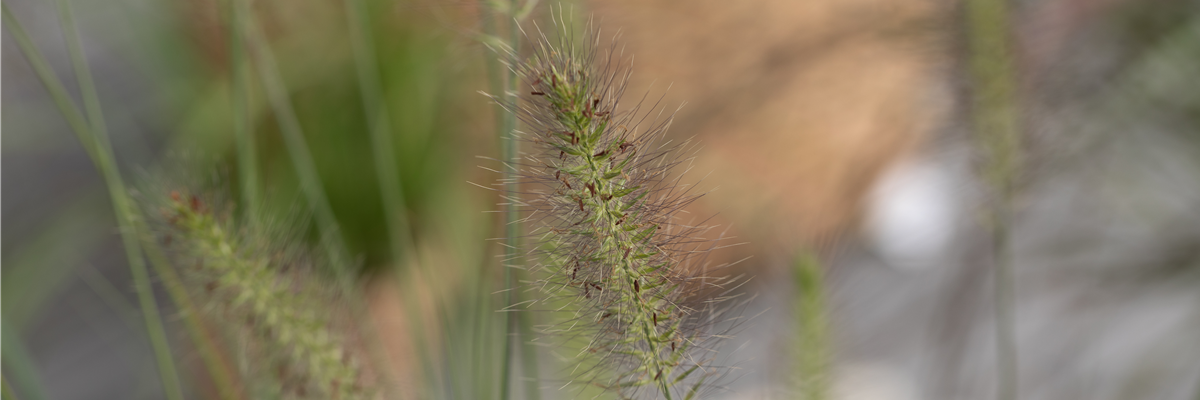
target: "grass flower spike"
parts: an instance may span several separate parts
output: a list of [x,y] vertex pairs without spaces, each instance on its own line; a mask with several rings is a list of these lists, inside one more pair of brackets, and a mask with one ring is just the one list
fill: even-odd
[[554,43],[540,32],[531,59],[509,65],[523,81],[516,104],[491,96],[524,123],[526,129],[518,135],[535,149],[518,164],[523,193],[510,194],[510,200],[523,205],[531,227],[538,278],[534,285],[544,294],[541,303],[572,314],[568,321],[553,325],[549,331],[555,335],[587,338],[580,357],[598,357],[598,368],[586,368],[573,379],[617,391],[628,398],[657,393],[668,399],[693,397],[715,370],[708,365],[712,352],[709,341],[730,280],[709,276],[705,257],[717,242],[700,236],[711,228],[682,222],[681,209],[698,198],[670,172],[686,160],[680,157],[684,144],[673,144],[663,138],[672,118],[649,117],[654,112],[639,112],[641,103],[627,110],[618,108],[631,74],[614,43],[602,56],[596,34],[576,43],[565,35]]
[[[300,398],[347,399],[371,398],[363,383],[361,369],[346,340],[334,330],[334,293],[313,281],[304,264],[312,263],[311,257],[296,256],[294,251],[278,247],[279,241],[233,230],[226,218],[197,196],[186,196],[173,191],[162,211],[161,237],[171,252],[175,264],[184,269],[198,297],[207,300],[209,312],[228,326],[241,327],[232,333],[240,341],[238,349],[251,367],[244,370],[248,383],[274,382],[274,387],[259,395]],[[252,388],[251,392],[261,392],[262,388]]]

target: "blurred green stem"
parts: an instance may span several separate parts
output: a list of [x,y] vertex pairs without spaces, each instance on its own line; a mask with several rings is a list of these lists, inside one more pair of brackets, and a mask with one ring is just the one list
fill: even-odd
[[85,265],[76,270],[78,276],[107,306],[115,311],[121,319],[128,324],[132,328],[138,326],[137,317],[138,311],[135,306],[127,301],[116,287],[103,276],[91,265]]
[[346,5],[350,28],[351,43],[357,69],[358,79],[365,115],[369,128],[377,179],[380,187],[392,259],[399,264],[409,255],[412,245],[405,201],[392,135],[391,121],[382,87],[381,79],[367,4],[364,0],[347,0]]
[[[537,360],[537,352],[535,347],[532,343],[533,333],[533,318],[530,312],[521,312],[517,314],[518,321],[517,322],[521,341],[521,358],[523,362],[522,368],[525,385],[525,399],[536,400],[540,399],[540,394],[539,372]],[[524,302],[524,299],[519,292],[517,301]]]
[[[302,190],[322,236],[321,242],[332,265],[341,269],[331,272],[345,282],[351,271],[341,270],[349,264],[344,251],[345,247],[336,218],[330,205],[300,123],[290,99],[289,91],[281,75],[280,70],[270,48],[252,15],[244,15],[241,19],[252,64],[257,67],[258,74],[274,113]],[[247,0],[236,0],[241,3]]]
[[804,400],[824,400],[828,398],[830,380],[831,354],[831,345],[828,331],[829,327],[825,301],[824,278],[820,264],[813,255],[806,252],[796,256],[794,273],[796,278],[796,319],[798,323],[798,342],[794,348],[800,398]]
[[90,120],[81,115],[64,88],[34,45],[23,28],[4,3],[3,7],[4,21],[21,50],[69,123],[106,182],[122,235],[125,252],[129,262],[134,282],[166,397],[171,400],[183,400],[182,390],[165,331],[153,293],[149,275],[133,223],[135,212],[127,196],[126,189],[117,167],[90,74],[81,50],[68,3],[64,0],[60,0],[58,6],[68,50]]
[[[517,166],[518,142],[515,137],[516,116],[497,106],[498,118],[497,133],[500,137],[502,158],[504,164],[502,179],[504,183],[504,209],[505,237],[502,264],[504,271],[504,305],[505,317],[502,325],[506,338],[503,348],[500,399],[507,400],[510,396],[514,353],[512,348],[514,340],[523,346],[527,346],[522,335],[531,328],[517,326],[529,321],[525,318],[518,318],[512,308],[517,302],[516,278],[513,270],[521,268],[518,261],[520,226],[517,204]],[[502,69],[497,59],[489,55],[485,58],[492,93],[505,93],[509,101],[515,102],[517,79],[512,69]],[[507,4],[496,1],[481,0],[482,9],[490,9],[501,15],[510,16],[519,9],[517,0]],[[502,43],[511,51],[514,59],[519,56],[520,34],[516,25],[518,21],[514,19],[510,22],[507,42]],[[536,352],[530,349],[521,353],[531,355],[524,358],[525,376],[536,378]],[[482,19],[485,34],[490,38],[498,38],[498,30],[492,15],[484,15]],[[538,394],[536,379],[532,380],[532,392],[525,395],[535,400]]]
[[[503,400],[507,400],[509,396],[509,382],[511,375],[511,344],[509,314],[505,312],[501,327],[503,335],[499,397]],[[511,304],[510,283],[511,273],[507,263],[512,252],[508,227],[510,212],[509,207],[506,203],[503,210],[506,229],[503,256],[501,260],[501,266],[504,270],[504,285],[505,295],[502,309],[506,310]],[[485,61],[491,93],[500,93],[504,85],[502,71],[498,60],[491,54],[485,53]],[[504,115],[509,114],[497,105],[497,134],[501,142],[502,156],[506,161],[507,137],[504,128]],[[495,37],[497,31],[493,15],[485,14],[481,16],[485,36]],[[481,0],[481,10],[492,10],[489,0]],[[506,164],[502,175],[507,177],[508,169]],[[504,196],[508,197],[508,187],[506,183]]]
[[0,352],[3,356],[2,365],[4,384],[8,391],[14,391],[7,377],[11,376],[19,383],[24,394],[29,398],[35,400],[47,399],[40,382],[39,376],[30,356],[24,346],[24,342],[14,327],[12,322],[5,317],[0,323]]
[[243,213],[250,221],[259,221],[258,209],[260,205],[260,193],[256,143],[249,117],[249,72],[246,57],[244,20],[249,14],[248,1],[230,0],[227,4],[230,16],[229,21],[231,62],[230,66],[231,82],[233,130],[236,144]]
[[994,306],[996,315],[997,400],[1011,400],[1018,397],[1018,351],[1015,334],[1015,279],[1013,275],[1009,240],[1015,182],[1020,173],[1020,143],[1015,92],[1014,64],[1012,57],[1007,5],[1005,0],[968,0],[965,6],[968,47],[968,61],[973,93],[973,110],[972,114],[977,142],[984,155],[983,177],[993,189],[995,194],[988,213],[993,255]]
[[[504,139],[505,177],[506,192],[511,197],[506,206],[506,248],[512,255],[505,258],[511,263],[511,268],[506,268],[506,288],[510,290],[506,306],[511,307],[516,304],[523,304],[522,292],[516,289],[516,283],[523,278],[525,270],[516,259],[520,244],[521,226],[516,204],[518,187],[517,164],[519,156],[519,142],[516,137],[516,115],[509,112],[502,112],[504,117],[502,131],[508,134]],[[515,339],[520,346],[522,365],[521,379],[525,382],[525,398],[529,400],[540,400],[540,386],[538,377],[537,352],[531,341],[533,337],[533,318],[529,312],[515,312],[510,314],[510,318],[515,318],[517,327]],[[521,34],[517,24],[530,13],[537,0],[527,0],[522,8],[517,8],[518,1],[514,0],[512,5],[515,15],[509,22],[509,45],[512,49],[515,59],[519,59]],[[518,81],[515,70],[509,68],[507,74],[508,95],[515,104]]]
[[[403,267],[416,262],[414,251],[416,246],[411,234],[406,203],[393,141],[392,122],[389,114],[380,73],[369,9],[365,0],[347,0],[345,4],[349,27],[350,41],[354,57],[363,109],[370,134],[375,171],[379,186],[392,261],[398,278],[403,277]],[[416,282],[398,282],[403,291],[405,312],[408,316],[409,332],[413,335],[412,340],[427,379],[434,379],[433,362],[430,356],[423,315],[419,304],[418,291],[403,288]],[[427,385],[421,385],[421,390],[427,389]],[[418,393],[425,397],[429,393]]]
[[[511,307],[522,302],[522,293],[516,289],[521,272],[526,271],[518,260],[520,245],[521,226],[519,213],[517,208],[518,196],[518,177],[517,166],[519,154],[519,142],[516,137],[516,118],[514,113],[504,112],[502,122],[503,141],[505,165],[504,175],[505,191],[510,198],[506,203],[505,214],[506,228],[506,262],[510,264],[505,270],[505,277],[507,293],[506,307]],[[521,378],[526,382],[525,398],[531,400],[540,400],[536,349],[530,341],[532,337],[532,316],[525,312],[510,312],[507,319],[509,326],[516,322],[516,331],[513,339],[521,347],[522,370]],[[509,46],[513,49],[514,58],[519,57],[520,39],[517,18],[509,21]],[[506,69],[507,95],[514,104],[517,100],[516,94],[518,81],[514,69]],[[512,351],[509,344],[505,350],[510,356],[504,357],[510,360]],[[517,0],[512,7],[516,10]]]
[[182,315],[185,327],[209,373],[219,397],[226,400],[239,398],[239,389],[236,384],[237,380],[232,372],[233,368],[223,360],[221,349],[214,340],[214,336],[200,318],[200,310],[193,302],[179,276],[173,268],[166,255],[156,242],[142,219],[136,221],[136,229],[141,233],[147,257],[165,288]]
[[12,388],[8,386],[8,378],[3,375],[5,374],[0,374],[0,399],[9,400],[17,400],[17,394],[12,393]]

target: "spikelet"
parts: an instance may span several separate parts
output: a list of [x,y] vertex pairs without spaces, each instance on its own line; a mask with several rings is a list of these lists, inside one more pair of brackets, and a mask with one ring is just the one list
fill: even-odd
[[662,396],[669,398],[692,398],[718,373],[711,365],[714,324],[722,318],[718,304],[727,296],[731,280],[707,275],[706,257],[717,241],[701,237],[710,227],[688,224],[681,219],[681,210],[698,197],[671,175],[672,169],[683,162],[683,144],[672,144],[663,138],[672,117],[649,118],[654,111],[640,112],[641,103],[627,110],[618,108],[631,74],[614,41],[601,55],[598,37],[589,24],[584,41],[574,42],[565,34],[553,42],[539,29],[531,58],[523,62],[510,53],[509,67],[522,79],[516,104],[500,96],[489,96],[522,121],[525,129],[515,134],[534,149],[517,164],[522,193],[508,194],[509,200],[521,204],[532,228],[531,255],[540,305],[569,313],[566,321],[552,325],[545,331],[559,337],[585,338],[572,380],[611,389],[626,397]]
[[250,368],[243,371],[245,381],[253,386],[267,384],[266,394],[251,390],[250,396],[267,395],[288,398],[350,399],[374,398],[364,384],[360,364],[345,335],[334,327],[340,325],[334,321],[336,297],[329,285],[320,285],[313,281],[310,269],[313,257],[296,255],[302,251],[285,248],[286,239],[234,227],[230,217],[215,210],[210,203],[197,196],[172,192],[158,213],[161,218],[156,228],[175,265],[182,270],[194,296],[202,300],[211,317],[234,332],[233,338],[241,339],[238,348]]

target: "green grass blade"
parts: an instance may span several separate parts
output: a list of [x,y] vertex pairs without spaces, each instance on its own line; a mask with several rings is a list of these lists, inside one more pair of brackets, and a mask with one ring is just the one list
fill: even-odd
[[[519,227],[516,223],[516,214],[512,202],[508,201],[504,207],[505,239],[501,266],[504,270],[503,284],[505,293],[502,308],[508,310],[513,304],[513,280],[510,263],[516,255],[516,233]],[[509,400],[510,392],[509,386],[512,376],[512,323],[513,315],[505,312],[501,327],[503,334],[499,396],[501,400]],[[504,161],[503,177],[506,181],[511,175],[510,150],[515,154],[516,144],[511,135],[509,124],[511,114],[498,105],[495,108],[497,115],[497,134],[501,143],[501,156]],[[503,71],[495,55],[485,52],[484,59],[491,93],[504,93],[503,89],[507,87],[506,82],[507,75]],[[495,16],[485,12],[481,17],[484,32],[483,37],[490,38],[498,38]],[[480,0],[480,9],[500,12],[507,4],[486,0]],[[507,182],[503,188],[506,196],[511,194],[513,189]],[[512,47],[510,43],[500,43],[504,46]]]
[[[368,7],[364,0],[350,0],[345,3],[352,49],[363,107],[372,145],[374,166],[380,191],[392,263],[396,270],[398,279],[404,275],[400,272],[403,266],[409,265],[415,256],[412,251],[415,247],[411,234],[393,139],[391,122],[383,91]],[[417,291],[404,289],[404,305],[407,314],[414,317],[409,319],[409,330],[412,335],[412,341],[427,381],[433,380],[436,374],[427,367],[433,365],[425,336],[425,328],[418,304]],[[423,384],[418,393],[428,397],[427,387]],[[403,287],[408,282],[396,282]]]
[[[521,268],[518,258],[519,241],[521,226],[515,200],[509,200],[504,203],[505,238],[502,265],[504,269],[504,309],[510,309],[518,300],[515,287],[516,279],[514,269]],[[519,144],[515,137],[516,115],[498,108],[498,134],[500,138],[502,158],[504,162],[503,172],[504,192],[506,196],[513,196],[518,189],[516,185]],[[523,318],[518,318],[516,313],[508,312],[503,323],[505,335],[509,335],[503,347],[503,360],[500,395],[501,400],[507,400],[511,394],[510,386],[513,377],[514,341],[522,347],[522,353],[535,355],[533,348],[525,349]],[[502,74],[494,57],[489,57],[489,75],[493,81],[493,88],[502,87],[507,90],[494,92],[506,94],[514,97],[518,79],[514,70],[508,68]],[[517,54],[520,47],[520,33],[514,18],[509,25],[509,37],[505,46]],[[508,15],[519,8],[515,1],[502,7],[491,6],[502,15]],[[494,21],[485,16],[485,35],[498,37]],[[536,377],[536,356],[524,358],[526,367],[535,369],[534,371],[525,371],[524,375]],[[536,399],[538,393],[536,381],[530,387],[536,389],[526,395]]]
[[[517,339],[521,350],[522,368],[522,376],[525,382],[525,397],[529,400],[540,400],[539,373],[537,359],[537,348],[532,344],[533,332],[533,316],[526,312],[520,312],[515,314],[517,327]],[[519,142],[516,138],[516,115],[505,111],[502,131],[506,136],[503,140],[504,146],[506,194],[515,195],[517,188],[517,165],[519,154]],[[506,248],[513,253],[513,258],[505,257],[515,261],[516,252],[520,245],[521,226],[515,202],[510,201],[506,207],[506,222],[508,230],[506,234]],[[530,13],[536,1],[527,0],[525,9],[518,8],[518,0],[514,0],[511,7],[516,13],[509,26],[509,45],[519,56],[521,34],[517,24]],[[506,269],[507,288],[513,290],[515,298],[510,298],[506,306],[510,307],[525,300],[522,296],[522,292],[515,290],[515,284],[519,277],[514,275],[518,272],[525,272],[524,268],[517,264],[512,267],[523,268],[514,272],[511,268]],[[515,70],[507,69],[508,94],[515,97],[518,84],[518,79]]]
[[45,86],[52,100],[63,115],[66,121],[80,140],[81,144],[92,159],[97,160],[96,149],[91,140],[83,140],[83,136],[89,131],[88,122],[71,99],[68,93],[45,60],[41,53],[32,42],[9,8],[4,3],[3,8],[4,25],[8,27],[11,36],[16,43],[42,84]]
[[[158,307],[153,295],[150,279],[136,233],[132,228],[133,212],[122,179],[117,168],[114,155],[99,115],[89,124],[70,100],[66,91],[6,4],[2,7],[4,21],[21,50],[71,126],[101,173],[108,187],[121,231],[125,252],[129,262],[135,285],[166,397],[171,400],[183,400],[182,390]],[[87,89],[82,89],[85,104],[91,104],[88,108],[99,114],[98,101],[95,97],[95,90],[78,42],[78,36],[75,32],[68,3],[60,0],[59,7],[60,16],[64,22],[64,33],[78,82]]]
[[1011,219],[1017,179],[1021,172],[1021,144],[1018,116],[1015,73],[1008,7],[1006,0],[972,0],[965,3],[965,10],[969,70],[973,99],[972,116],[978,149],[983,153],[982,177],[994,191],[988,211],[992,249],[995,317],[997,400],[1012,400],[1018,397],[1018,351],[1015,326],[1015,285],[1009,239]]
[[259,221],[258,209],[260,205],[260,193],[256,142],[249,116],[249,75],[245,44],[244,19],[249,13],[247,1],[227,1],[230,16],[228,26],[230,34],[232,105],[233,132],[235,139],[237,151],[238,173],[241,191],[241,206],[250,221]]
[[18,400],[10,385],[7,378],[3,377],[0,383],[1,387],[0,388],[0,394],[3,400]]
[[127,324],[131,327],[136,328],[138,324],[137,319],[139,312],[136,306],[126,300],[115,286],[103,276],[93,267],[88,264],[76,270],[76,275],[100,298],[103,303],[115,312]]
[[21,338],[14,328],[11,322],[4,318],[0,323],[0,351],[3,355],[4,386],[8,392],[13,390],[7,377],[12,376],[16,379],[27,398],[34,400],[40,400],[47,399],[34,366],[24,346]]
[[369,127],[376,173],[383,202],[383,208],[393,261],[398,264],[402,264],[412,246],[404,194],[400,179],[392,134],[391,121],[383,92],[368,9],[364,0],[347,0],[346,5],[350,28],[350,36],[366,120]]
[[[291,100],[289,91],[273,53],[253,15],[244,5],[234,6],[243,8],[239,20],[250,58],[249,62],[256,67],[258,79],[262,84],[267,100],[273,111],[302,190],[322,236],[321,243],[328,258],[328,264],[340,290],[346,293],[354,293],[354,273],[348,268],[351,264],[339,226],[317,171],[316,165]],[[386,367],[375,329],[368,315],[366,305],[352,298],[349,304],[351,311],[363,325],[364,341],[376,351],[370,351],[370,361],[383,371]],[[245,3],[247,0],[233,0],[237,3]]]
[[3,306],[2,311],[5,319],[19,329],[40,313],[48,302],[68,280],[74,268],[86,262],[89,255],[102,246],[112,229],[102,195],[107,195],[100,191],[89,189],[50,220],[42,224],[38,231],[28,233],[16,246],[5,255],[3,269],[3,278],[0,282],[0,296]]
[[[522,311],[517,313],[517,319],[519,338],[522,339],[521,344],[522,378],[525,383],[525,398],[531,400],[536,400],[540,399],[541,390],[536,347],[532,344],[534,323],[532,314],[527,311]],[[518,294],[517,302],[523,303],[526,299],[520,291]]]
[[[161,330],[161,320],[155,307],[146,309],[147,299],[141,294],[149,291],[148,278],[139,278],[139,275],[148,276],[145,269],[145,260],[140,257],[143,248],[153,261],[157,249],[152,240],[145,240],[144,247],[136,242],[142,241],[138,232],[147,232],[126,194],[123,182],[117,173],[111,147],[106,135],[94,135],[90,126],[78,123],[83,117],[70,101],[61,84],[49,71],[36,48],[30,46],[26,54],[32,64],[42,66],[39,76],[80,138],[81,142],[105,175],[114,204],[123,204],[125,207],[116,207],[127,249],[136,248],[137,258],[131,257],[131,267],[134,271],[135,285],[139,293],[139,303],[143,308],[142,313],[147,320],[156,320]],[[199,346],[206,363],[212,369],[216,365],[212,358],[219,354],[211,339],[196,333],[201,329],[186,294],[170,266],[153,263],[160,279],[164,282],[172,299],[183,312],[187,328]],[[81,90],[85,95],[85,104],[90,104],[90,111],[96,116],[95,120],[102,121],[102,114],[86,61],[83,57],[67,2],[59,4],[63,13],[65,36],[74,43],[68,43],[76,73],[82,75],[76,79],[92,88]],[[154,335],[155,329],[150,328],[148,332],[155,347],[161,375],[175,376],[173,363],[168,364],[171,372],[164,371],[162,353],[168,351],[164,334]],[[236,398],[230,390],[232,378],[227,374],[213,373],[213,379],[224,399]],[[174,390],[175,394],[168,388],[179,385],[176,377],[174,383],[164,382],[168,398],[182,398],[181,390]],[[12,22],[20,30],[5,6],[6,23]],[[99,133],[106,133],[103,126],[98,126]],[[22,29],[18,35],[27,39]],[[154,305],[153,297],[149,297],[149,304]],[[139,279],[148,283],[142,285],[138,284]],[[110,160],[106,164],[100,160]]]
[[474,313],[473,339],[472,364],[473,380],[476,398],[484,398],[481,392],[489,392],[495,383],[491,367],[495,357],[494,350],[495,330],[493,321],[495,314],[493,310],[492,296],[488,295],[491,281],[489,272],[492,265],[489,260],[485,257],[478,267],[475,277],[474,304],[475,308]]
[[[276,118],[295,171],[300,181],[301,189],[314,216],[322,236],[321,241],[327,255],[332,261],[331,265],[342,267],[348,265],[348,258],[344,251],[345,246],[337,222],[320,178],[311,152],[306,141],[301,125],[291,102],[288,89],[281,75],[275,58],[260,29],[254,21],[253,15],[247,15],[241,20],[247,41],[248,49]],[[341,278],[348,276],[349,271],[331,271]]]
[[832,360],[830,354],[831,343],[829,338],[823,274],[820,265],[812,255],[802,254],[796,258],[794,271],[796,279],[797,299],[795,309],[798,326],[798,340],[795,346],[798,384],[797,388],[802,400],[824,400],[829,398],[830,370]]

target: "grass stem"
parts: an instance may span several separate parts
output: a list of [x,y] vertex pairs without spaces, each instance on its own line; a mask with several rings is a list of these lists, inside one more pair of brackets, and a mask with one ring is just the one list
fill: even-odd
[[[529,400],[540,400],[539,372],[537,360],[537,349],[531,342],[533,335],[533,316],[524,311],[511,316],[517,320],[516,338],[521,348],[522,378],[526,384],[525,389],[525,398]],[[508,132],[508,137],[504,139],[506,167],[505,172],[506,192],[511,196],[516,196],[517,186],[516,165],[520,150],[519,142],[516,138],[516,115],[505,111],[502,132]],[[509,201],[505,212],[508,231],[506,235],[506,248],[514,252],[514,260],[516,250],[520,245],[519,240],[521,228],[515,202]],[[518,9],[518,1],[514,0],[510,8],[518,14],[510,21],[509,34],[509,45],[519,57],[520,41],[521,35],[517,25],[522,18],[526,17],[536,0],[528,0],[522,9]],[[522,276],[514,276],[513,272],[525,272],[523,268],[516,271],[506,269],[507,288],[514,289],[506,307],[525,302],[521,292],[515,290],[516,283]],[[518,78],[514,70],[508,69],[507,77],[508,89],[507,93],[515,100]],[[520,264],[512,266],[520,268]]]
[[[516,289],[519,271],[525,271],[518,259],[518,252],[520,247],[521,225],[515,199],[518,189],[517,165],[519,154],[519,142],[516,138],[516,115],[511,112],[502,112],[501,129],[503,148],[505,193],[514,199],[507,202],[504,210],[506,227],[505,246],[508,266],[505,270],[506,308],[522,302],[521,292]],[[522,312],[507,313],[506,323],[521,351],[522,369],[521,377],[526,382],[525,399],[538,400],[540,396],[536,349],[529,341],[532,337],[532,316]],[[520,32],[517,26],[518,19],[509,20],[509,36],[508,45],[519,58]],[[505,78],[507,88],[506,93],[515,103],[518,80],[515,70],[508,68]],[[506,347],[506,360],[512,359],[512,352],[509,343]],[[509,10],[518,10],[518,1],[514,0]],[[505,380],[511,379],[511,372]]]
[[237,378],[233,372],[235,368],[222,356],[222,351],[214,339],[215,336],[201,318],[201,310],[193,301],[180,277],[176,272],[163,250],[149,233],[151,230],[145,224],[144,219],[138,219],[136,227],[139,232],[143,232],[142,239],[147,258],[170,297],[182,315],[185,328],[204,364],[216,389],[218,397],[225,400],[243,398],[244,388],[239,388]]
[[48,398],[45,393],[36,369],[20,335],[10,319],[0,317],[0,353],[3,359],[4,386],[15,392],[7,378],[11,377],[16,380],[27,399],[38,400],[43,400]]
[[[406,266],[417,260],[413,250],[417,247],[411,234],[407,207],[392,135],[392,124],[383,87],[368,5],[365,0],[349,0],[345,2],[351,45],[355,63],[364,114],[369,130],[375,170],[381,196],[390,253],[396,271],[400,272]],[[434,364],[429,352],[423,313],[419,305],[419,291],[404,289],[404,302],[413,344],[427,379],[434,379],[436,374],[428,368]],[[402,286],[419,282],[396,282]],[[424,397],[429,393],[418,392]],[[397,273],[397,277],[402,277],[403,273]]]
[[0,388],[0,394],[3,400],[17,400],[17,397],[8,381],[7,377],[2,377],[2,382],[0,382],[1,387]]
[[828,331],[829,327],[825,301],[824,278],[821,266],[815,257],[803,252],[794,260],[796,281],[797,299],[795,309],[798,326],[798,344],[794,347],[796,354],[796,366],[799,380],[798,391],[802,400],[824,400],[829,398],[830,368],[832,364],[830,353],[831,345]]
[[405,201],[392,135],[391,121],[382,88],[381,77],[367,4],[364,0],[347,0],[346,4],[350,30],[351,44],[354,56],[363,108],[370,133],[376,173],[383,203],[383,207],[392,258],[396,263],[402,263],[412,248],[412,242]]
[[137,327],[138,323],[137,318],[139,311],[135,306],[127,301],[116,287],[98,271],[92,266],[86,265],[76,270],[78,277],[110,308],[116,312],[123,321],[131,327]]
[[[516,160],[519,149],[515,133],[516,118],[514,114],[497,105],[497,131],[501,145],[501,157],[504,164],[502,172],[503,189],[506,199],[503,210],[505,231],[504,252],[501,264],[504,269],[504,291],[503,310],[510,310],[516,301],[514,268],[521,268],[517,261],[519,245],[520,223],[515,201],[517,172]],[[506,312],[502,326],[505,337],[502,356],[500,400],[509,400],[511,393],[510,385],[513,375],[513,342],[523,343],[517,324],[517,315],[512,312]],[[512,69],[502,69],[499,62],[488,54],[485,58],[492,93],[504,93],[508,101],[515,101],[516,75]],[[519,32],[515,19],[509,27],[509,40],[504,44],[516,54],[519,48]],[[494,15],[482,15],[484,33],[490,37],[499,37]],[[496,9],[495,4],[487,0],[481,0],[482,9]],[[517,10],[517,2],[507,5],[507,10]]]
[[228,28],[230,32],[230,63],[233,131],[236,143],[239,181],[241,188],[241,205],[245,216],[251,221],[259,221],[260,193],[256,142],[249,116],[249,74],[246,53],[245,22],[242,20],[250,14],[247,1],[230,0],[226,2],[229,11]]
[[7,5],[3,5],[3,18],[19,47],[67,120],[83,146],[104,177],[117,218],[144,320],[154,353],[165,396],[170,400],[183,400],[182,389],[156,301],[154,297],[149,275],[133,223],[135,212],[128,198],[125,186],[118,170],[103,120],[94,86],[83,55],[68,3],[64,0],[58,2],[59,15],[63,23],[64,35],[81,92],[91,120],[86,119],[75,106],[62,84],[54,74],[40,52],[34,45]]
[[1009,239],[1015,183],[1020,171],[1020,142],[1015,93],[1014,62],[1012,58],[1007,6],[1005,0],[969,0],[965,5],[968,47],[968,63],[973,92],[973,117],[977,141],[985,155],[984,178],[994,191],[988,214],[993,256],[994,304],[996,322],[997,400],[1012,400],[1018,397],[1018,351],[1015,332],[1015,284]]
[[[348,264],[344,244],[337,221],[327,197],[300,123],[290,99],[289,91],[281,75],[280,70],[268,43],[254,20],[253,15],[246,15],[241,20],[246,37],[249,52],[274,113],[302,190],[322,236],[320,240],[333,266],[344,267]],[[345,278],[350,271],[333,271],[337,277]],[[242,3],[247,0],[235,0]]]

